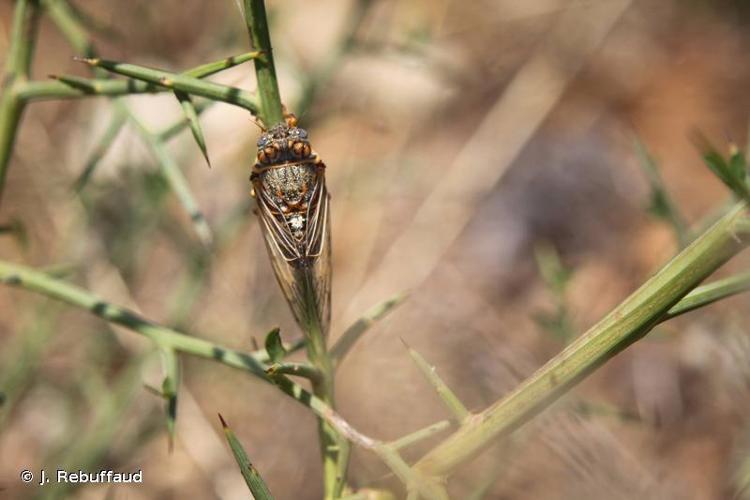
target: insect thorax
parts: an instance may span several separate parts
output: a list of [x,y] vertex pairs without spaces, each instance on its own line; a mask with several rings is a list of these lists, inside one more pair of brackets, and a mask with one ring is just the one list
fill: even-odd
[[260,187],[273,201],[284,217],[294,237],[299,240],[303,239],[307,223],[307,217],[309,205],[315,186],[318,174],[315,165],[307,163],[302,163],[275,167],[267,169],[259,174]]

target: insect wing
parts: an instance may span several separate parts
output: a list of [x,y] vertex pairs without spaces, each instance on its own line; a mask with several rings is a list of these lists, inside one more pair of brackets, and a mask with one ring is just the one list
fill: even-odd
[[321,172],[313,198],[317,202],[308,206],[308,221],[307,246],[308,256],[313,259],[311,264],[315,294],[317,298],[319,315],[323,334],[327,333],[330,321],[331,287],[332,270],[331,265],[331,254],[330,203],[330,196],[327,190],[324,177]]
[[308,203],[306,214],[306,222],[301,246],[295,240],[292,230],[281,209],[271,196],[263,189],[261,182],[256,183],[257,199],[263,234],[277,280],[297,322],[305,329],[315,324],[319,325],[323,333],[327,333],[330,317],[331,264],[329,213],[329,195],[326,188],[323,173],[319,172],[317,176],[312,195]]

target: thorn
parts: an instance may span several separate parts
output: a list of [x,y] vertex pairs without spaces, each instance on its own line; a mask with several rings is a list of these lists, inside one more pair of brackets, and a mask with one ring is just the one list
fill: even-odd
[[218,416],[221,422],[223,428],[226,430],[228,429],[228,426],[222,415],[219,413],[217,413]]
[[150,393],[161,398],[165,398],[166,396],[163,392],[152,386],[148,384],[143,384],[144,389],[148,391]]
[[160,84],[166,87],[172,87],[174,83],[173,82],[171,79],[165,76],[166,77],[161,77],[159,80]]
[[101,60],[97,58],[89,58],[77,56],[73,56],[74,61],[83,63],[94,66],[99,64]]

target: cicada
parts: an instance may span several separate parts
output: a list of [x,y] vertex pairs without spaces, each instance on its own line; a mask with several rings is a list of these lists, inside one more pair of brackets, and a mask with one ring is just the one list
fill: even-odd
[[298,127],[296,117],[288,115],[285,121],[262,133],[257,143],[257,156],[250,179],[252,183],[263,235],[276,277],[297,322],[305,332],[317,327],[324,336],[327,332],[330,319],[331,271],[331,238],[330,234],[329,197],[325,181],[325,165],[311,147],[306,130]]

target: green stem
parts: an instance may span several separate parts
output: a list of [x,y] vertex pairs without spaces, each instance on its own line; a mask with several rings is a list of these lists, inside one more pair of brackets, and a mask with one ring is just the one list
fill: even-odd
[[[344,488],[349,459],[350,447],[348,442],[340,436],[336,428],[324,419],[319,418],[318,422],[321,452],[324,472],[324,499],[331,500],[340,497]],[[308,352],[308,358],[320,375],[319,379],[312,382],[313,394],[319,398],[332,408],[335,408],[334,375],[334,366],[326,348],[325,336],[318,323],[307,325],[306,332]]]
[[79,192],[85,187],[101,160],[107,152],[119,134],[127,120],[127,113],[120,107],[116,107],[113,113],[109,123],[104,133],[94,149],[89,155],[83,170],[74,183],[74,189]]
[[17,0],[14,13],[10,45],[2,82],[2,86],[0,98],[0,202],[3,194],[9,164],[19,125],[24,109],[24,103],[18,92],[19,88],[28,81],[38,22],[38,10],[35,0]]
[[389,299],[367,311],[340,335],[338,339],[331,348],[329,353],[335,368],[338,368],[346,356],[359,339],[377,322],[382,319],[404,301],[408,296],[407,292],[402,292],[395,295]]
[[[269,361],[265,349],[248,353],[225,347],[200,338],[187,335],[148,320],[128,309],[109,303],[77,286],[58,280],[45,273],[17,264],[0,261],[0,283],[29,290],[85,310],[107,321],[122,326],[142,335],[155,343],[160,348],[217,361],[227,366],[245,371],[267,382],[277,385],[284,393],[313,410],[320,417],[334,422],[336,426],[349,428],[347,424],[337,416],[327,404],[283,376],[271,377],[267,376],[265,363]],[[296,349],[296,346],[290,346],[290,351]]]
[[204,78],[251,60],[258,59],[261,55],[261,51],[253,51],[225,58],[212,62],[197,66],[183,73],[184,75],[199,78]]
[[447,420],[442,420],[406,435],[391,442],[389,446],[396,450],[410,446],[415,443],[431,437],[436,434],[443,431],[451,426],[451,422]]
[[[260,117],[267,128],[284,120],[283,111],[277,80],[264,0],[243,0],[245,20],[253,48],[262,54],[254,60],[260,107]],[[340,497],[344,487],[349,458],[349,444],[330,423],[319,417],[319,433],[324,472],[324,499],[331,500]],[[335,408],[334,384],[334,365],[326,346],[326,332],[320,323],[319,314],[312,314],[301,323],[306,335],[309,360],[320,374],[320,379],[312,383],[313,394],[332,408]]]
[[[247,353],[227,348],[202,339],[182,334],[172,329],[155,324],[124,308],[109,304],[95,296],[73,285],[59,281],[47,274],[23,266],[0,261],[0,282],[32,291],[87,310],[104,319],[126,327],[149,338],[162,348],[217,361],[222,364],[245,371],[275,384],[286,394],[309,408],[341,436],[375,453],[407,484],[413,485],[425,498],[446,498],[443,487],[438,479],[423,476],[412,471],[396,452],[398,448],[434,432],[443,427],[444,423],[435,424],[389,444],[376,441],[359,433],[333,411],[330,406],[283,376],[267,377],[263,363],[269,362],[265,349],[252,353]],[[299,348],[298,344],[287,348],[290,352]],[[695,289],[695,294],[712,285]],[[727,296],[735,292],[727,288]]]
[[710,304],[722,299],[750,290],[750,272],[746,272],[696,288],[687,295],[677,304],[668,311],[659,321],[662,322],[680,315]]
[[38,9],[37,2],[33,0],[17,0],[14,12],[10,45],[6,67],[6,76],[29,78],[33,52],[35,41],[35,36],[38,25]]
[[265,352],[247,353],[227,348],[199,338],[182,334],[174,330],[152,322],[129,310],[109,303],[90,293],[69,283],[57,280],[47,274],[19,265],[0,261],[0,283],[19,287],[40,293],[46,296],[86,310],[108,321],[128,328],[150,339],[163,348],[169,348],[191,355],[217,360],[226,365],[247,371],[267,381],[264,362],[267,358]]
[[598,367],[647,333],[674,306],[699,283],[747,245],[747,235],[738,235],[738,226],[745,218],[746,205],[740,202],[726,215],[674,258],[640,288],[602,320],[542,367],[510,394],[465,422],[460,429],[416,463],[415,470],[429,477],[442,477],[472,458],[500,438],[507,435],[552,403]]
[[30,81],[19,87],[18,92],[19,97],[25,101],[40,101],[64,99],[73,99],[96,96],[115,97],[133,94],[167,92],[169,89],[145,82],[131,79],[123,80],[93,79],[71,76],[52,76],[56,80],[44,81]]
[[[234,87],[223,85],[184,74],[175,73],[132,64],[116,62],[97,58],[87,58],[79,60],[93,67],[101,68],[114,73],[137,79],[175,91],[179,91],[239,106],[256,115],[259,111],[257,102],[254,95],[250,92]],[[72,78],[66,77],[69,81],[73,82]]]
[[314,382],[318,382],[321,378],[320,372],[313,366],[307,363],[289,362],[271,364],[266,370],[267,374],[271,376],[282,374],[292,376],[297,376],[305,378]]
[[471,414],[457,396],[447,385],[437,373],[436,368],[428,363],[423,356],[409,346],[402,340],[410,355],[414,362],[427,380],[431,384],[446,407],[451,413],[455,421],[459,424],[471,416]]
[[[171,89],[150,82],[132,79],[116,80],[102,78],[94,79],[66,75],[58,76],[51,76],[57,81],[30,81],[18,86],[17,92],[20,99],[27,101],[40,101],[54,99],[68,99],[92,96],[101,96],[114,97],[132,94],[167,92]],[[259,53],[254,51],[234,56],[198,66],[185,71],[183,75],[194,78],[204,78],[211,75],[257,57]],[[93,53],[93,48],[84,43],[87,52]]]
[[193,195],[189,185],[183,173],[172,156],[168,152],[165,145],[157,134],[152,133],[141,120],[127,110],[123,103],[117,102],[128,115],[130,120],[135,126],[141,137],[147,144],[156,158],[158,163],[165,178],[189,216],[197,235],[204,246],[210,247],[213,241],[213,233],[205,217]]
[[95,53],[93,44],[85,28],[80,22],[75,12],[66,0],[40,0],[41,4],[45,9],[47,14],[63,35],[79,54],[88,57],[92,57]]
[[10,86],[5,88],[0,98],[0,201],[1,203],[4,189],[7,172],[17,133],[18,128],[25,106],[23,100],[19,99],[16,92],[13,82]]
[[261,105],[260,116],[264,124],[268,127],[283,121],[283,111],[276,74],[264,0],[243,0],[245,22],[249,32],[252,47],[261,53],[254,61],[257,84]]

